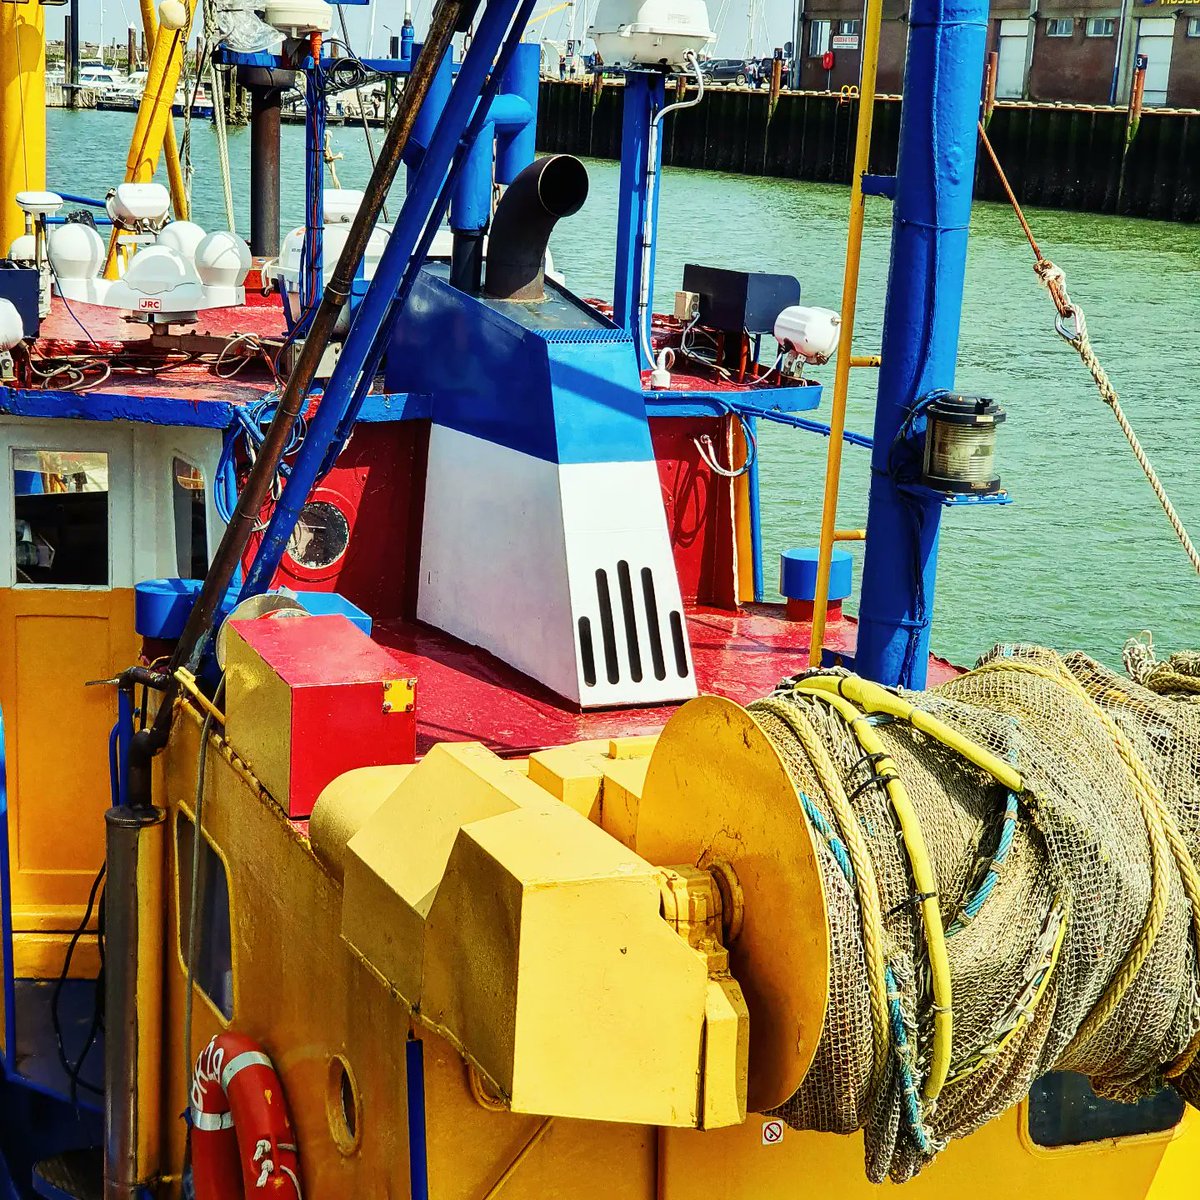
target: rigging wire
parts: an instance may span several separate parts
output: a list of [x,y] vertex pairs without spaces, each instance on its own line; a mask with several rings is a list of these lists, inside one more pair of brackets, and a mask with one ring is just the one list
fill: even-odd
[[[358,102],[362,130],[373,172],[376,165],[377,157],[363,102],[363,97],[360,84],[356,82],[354,86],[355,95]],[[351,45],[347,22],[344,9],[340,4],[336,6],[345,48],[353,61],[362,65]],[[390,221],[385,201],[381,211],[384,222]]]
[[1176,536],[1195,570],[1200,574],[1200,555],[1121,405],[1117,391],[1099,360],[1090,341],[1084,311],[1071,298],[1067,292],[1064,272],[1043,254],[981,121],[978,125],[979,136],[1035,257],[1034,271],[1047,289],[1058,312],[1055,327],[1060,336],[1076,351],[1095,382],[1101,399],[1112,412],[1134,455],[1162,508]]

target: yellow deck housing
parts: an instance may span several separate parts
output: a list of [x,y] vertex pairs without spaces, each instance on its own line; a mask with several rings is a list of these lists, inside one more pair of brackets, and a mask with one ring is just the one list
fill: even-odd
[[[703,1122],[704,1078],[719,1079],[738,1055],[708,1001],[719,1000],[707,965],[688,940],[679,886],[651,888],[653,864],[628,850],[674,768],[649,756],[654,740],[581,744],[506,763],[474,745],[442,746],[415,767],[363,769],[327,787],[311,823],[312,842],[282,811],[228,744],[214,734],[208,752],[204,832],[226,868],[231,900],[234,1026],[261,1041],[280,1071],[299,1138],[306,1195],[317,1198],[408,1195],[404,1045],[413,1031],[425,1041],[429,1174],[437,1200],[490,1200],[494,1196],[583,1200],[772,1200],[810,1191],[854,1199],[878,1192],[863,1175],[861,1139],[793,1132],[768,1139],[762,1115],[708,1131],[677,1126]],[[1015,1192],[1172,1200],[1190,1193],[1200,1158],[1200,1118],[1189,1109],[1175,1130],[1057,1149],[1034,1145],[1023,1105],[951,1148],[905,1191],[914,1198],[1011,1197]],[[184,704],[166,758],[165,797],[173,811],[167,869],[177,884],[167,929],[167,1070],[162,1104],[163,1194],[176,1196],[186,1133],[177,1115],[187,1095],[189,1063],[225,1019],[199,988],[190,1047],[180,1041],[186,979],[179,939],[179,872],[175,822],[193,806],[201,716]],[[673,1060],[634,1060],[636,1047],[672,1047],[682,1070],[684,1033],[691,1035],[708,1020],[718,1061],[691,1059],[693,1089],[661,1073]],[[700,704],[693,731],[739,724],[718,706]],[[605,1106],[625,1119],[576,1119],[571,1113]],[[663,955],[657,968],[631,957],[637,944]],[[673,1093],[684,1098],[674,1116],[656,1113]],[[671,973],[676,975],[670,994],[646,995]],[[473,1080],[459,1043],[481,1069]],[[616,975],[595,972],[621,958]]]

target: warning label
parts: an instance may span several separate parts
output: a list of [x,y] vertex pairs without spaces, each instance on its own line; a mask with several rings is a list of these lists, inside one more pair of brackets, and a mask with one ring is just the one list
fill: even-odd
[[784,1129],[783,1123],[778,1120],[765,1120],[762,1126],[761,1140],[763,1145],[772,1145],[780,1143],[783,1139]]

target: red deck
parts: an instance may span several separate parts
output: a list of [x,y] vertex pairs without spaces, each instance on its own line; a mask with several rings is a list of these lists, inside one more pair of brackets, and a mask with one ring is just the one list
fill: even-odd
[[[254,402],[276,386],[276,380],[262,361],[250,361],[231,378],[218,375],[211,360],[185,361],[182,356],[151,372],[144,362],[134,369],[137,358],[156,354],[148,345],[151,333],[148,325],[128,319],[124,311],[76,301],[68,303],[55,294],[34,346],[35,355],[45,358],[79,357],[107,359],[112,372],[98,384],[87,388],[98,392],[115,392],[136,398],[169,395],[194,402],[221,401],[239,405]],[[264,296],[252,287],[253,279],[247,281],[247,303],[241,307],[205,310],[193,324],[174,326],[171,332],[185,336],[204,335],[226,343],[241,334],[279,342],[286,332],[282,308],[276,296]],[[749,378],[742,382],[682,363],[673,368],[671,391],[686,393],[751,393],[758,390],[762,381]],[[681,325],[672,317],[655,314],[655,347],[677,341]],[[612,306],[590,299],[590,305],[609,316]],[[644,372],[642,386],[651,391],[649,370]],[[228,371],[235,363],[232,359],[222,367]]]
[[[66,302],[54,295],[49,314],[42,322],[33,353],[43,358],[80,357],[106,360],[112,372],[90,391],[115,392],[134,397],[155,397],[167,395],[194,402],[215,401],[238,404],[254,402],[277,385],[263,361],[250,361],[230,379],[217,374],[209,358],[189,361],[179,354],[159,369],[148,370],[150,357],[160,353],[149,348],[150,326],[126,319],[124,311],[86,303]],[[194,324],[173,327],[172,333],[208,336],[225,344],[238,335],[249,335],[278,342],[285,336],[285,322],[279,301],[248,291],[246,306],[203,311]],[[237,361],[230,359],[221,370],[232,370]]]
[[[383,622],[375,625],[374,639],[397,652],[416,678],[418,756],[440,741],[480,741],[502,755],[523,755],[537,749],[580,740],[642,735],[659,731],[677,706],[580,711],[486,653],[426,627],[409,622]],[[781,606],[753,605],[736,614],[706,608],[690,609],[687,618],[699,691],[747,703],[770,692],[780,680],[805,668],[810,631],[809,623],[784,621]],[[851,619],[840,619],[829,626],[825,642],[830,649],[852,650],[857,626]],[[940,682],[958,673],[948,662],[930,658],[930,683]]]

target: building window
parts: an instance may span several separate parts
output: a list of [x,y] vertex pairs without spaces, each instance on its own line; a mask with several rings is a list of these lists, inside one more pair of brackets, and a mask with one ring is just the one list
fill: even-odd
[[177,574],[182,579],[201,579],[206,575],[208,565],[206,507],[206,487],[203,472],[182,458],[174,457],[172,461],[172,488]]
[[195,826],[187,816],[178,811],[176,822],[176,866],[179,942],[180,954],[185,965],[194,968],[194,982],[226,1019],[232,1019],[234,1010],[234,988],[229,884],[224,863],[205,837],[200,838],[200,853],[196,881],[195,923],[198,934],[195,961],[190,960],[190,946],[193,858],[195,843]]
[[1046,23],[1046,33],[1048,37],[1072,37],[1074,24],[1073,18],[1049,18]]
[[38,586],[105,587],[109,585],[109,459],[105,452],[28,449],[13,449],[11,483],[15,517],[14,546],[17,584]]
[[1088,18],[1086,26],[1086,36],[1101,38],[1113,37],[1115,32],[1115,18],[1100,17],[1098,18]]
[[809,34],[809,56],[814,57],[820,57],[829,49],[832,24],[830,20],[816,20],[811,23]]
[[1123,1104],[1097,1097],[1085,1076],[1070,1072],[1052,1072],[1038,1079],[1031,1090],[1028,1103],[1028,1121],[1030,1136],[1037,1145],[1048,1147],[1071,1146],[1123,1137],[1165,1132],[1174,1128],[1183,1117],[1184,1103],[1178,1092],[1169,1086],[1153,1096],[1132,1104]]
[[1200,38],[1200,16],[1193,16],[1188,18],[1186,32],[1186,36],[1190,38]]

